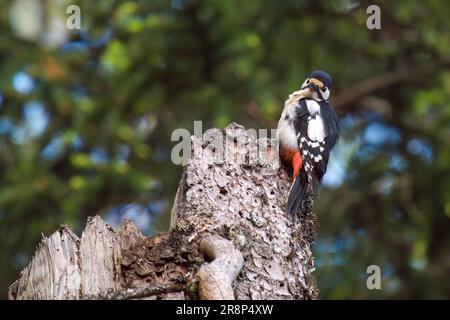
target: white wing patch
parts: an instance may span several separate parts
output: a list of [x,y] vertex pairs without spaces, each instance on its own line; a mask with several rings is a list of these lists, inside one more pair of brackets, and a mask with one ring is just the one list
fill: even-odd
[[[326,134],[325,133],[324,125],[322,117],[320,115],[320,105],[316,101],[311,99],[306,99],[306,105],[308,109],[308,113],[311,115],[308,118],[308,128],[307,133],[310,140],[320,142],[324,140]],[[319,145],[315,145],[312,147],[316,147]]]
[[307,133],[309,138],[313,141],[315,141],[322,142],[324,139],[326,135],[325,133],[325,129],[322,117],[320,115],[316,115],[315,118],[311,119],[308,123],[308,129]]

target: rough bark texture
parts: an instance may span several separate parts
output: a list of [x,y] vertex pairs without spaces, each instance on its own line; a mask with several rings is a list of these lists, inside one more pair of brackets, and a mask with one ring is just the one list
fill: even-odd
[[[244,256],[245,262],[244,267],[234,285],[237,299],[302,299],[314,297],[316,292],[311,276],[314,266],[311,250],[315,220],[310,210],[303,210],[307,212],[296,222],[284,212],[291,182],[285,169],[280,166],[276,172],[266,166],[277,162],[270,160],[278,155],[278,148],[269,140],[265,143],[269,145],[266,156],[260,154],[259,163],[251,165],[247,163],[241,164],[231,161],[226,161],[222,164],[214,164],[214,149],[209,147],[212,141],[205,136],[203,140],[193,138],[194,148],[198,144],[192,160],[188,164],[178,191],[172,215],[176,223],[171,226],[176,229],[188,225],[199,233],[215,233],[231,240]],[[241,125],[232,124],[224,130],[225,148],[231,155],[230,159],[245,158],[248,150],[252,148],[252,139]],[[208,136],[216,136],[213,131]]]
[[[253,137],[241,126],[233,123],[225,129],[212,129],[202,138],[192,137],[192,158],[187,162],[173,206],[170,232],[159,234],[153,237],[143,236],[131,221],[126,220],[121,228],[116,230],[106,224],[98,217],[90,218],[81,239],[65,226],[41,242],[31,262],[22,272],[18,280],[10,286],[9,299],[178,299],[310,299],[316,297],[317,291],[311,274],[315,267],[310,247],[313,241],[315,220],[311,210],[311,199],[305,202],[302,215],[294,218],[286,215],[285,209],[291,181],[285,169],[273,166],[279,150],[272,140],[266,139],[260,141],[269,148],[254,162],[247,151],[255,149]],[[218,132],[226,138],[218,144],[225,147],[229,160],[218,163],[214,159],[217,155],[217,140],[213,140]]]
[[219,236],[211,235],[203,239],[200,243],[200,251],[213,262],[204,264],[201,266],[197,274],[199,281],[199,297],[204,300],[230,300],[234,299],[233,282],[241,270],[244,262],[243,257],[240,251],[234,248],[233,244],[229,241]]

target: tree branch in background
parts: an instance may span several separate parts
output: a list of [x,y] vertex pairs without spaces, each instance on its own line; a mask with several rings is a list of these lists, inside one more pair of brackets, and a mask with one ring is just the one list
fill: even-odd
[[332,105],[336,108],[340,108],[341,107],[352,103],[363,97],[383,88],[391,86],[408,78],[411,73],[409,69],[405,67],[401,67],[398,69],[393,71],[382,73],[366,79],[354,85],[350,85],[347,90],[345,90],[335,96],[331,98]]

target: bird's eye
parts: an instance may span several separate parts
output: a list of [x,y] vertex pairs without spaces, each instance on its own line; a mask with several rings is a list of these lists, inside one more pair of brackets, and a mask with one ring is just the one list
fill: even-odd
[[321,91],[324,92],[325,92],[327,88],[326,87],[322,87]]
[[310,80],[308,78],[306,83],[309,84],[310,82]]

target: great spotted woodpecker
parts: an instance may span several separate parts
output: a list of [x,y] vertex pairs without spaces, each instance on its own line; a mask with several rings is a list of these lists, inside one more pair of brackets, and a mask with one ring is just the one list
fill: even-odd
[[331,76],[326,72],[318,70],[312,72],[302,85],[299,91],[292,93],[286,101],[285,106],[278,124],[278,130],[280,142],[280,154],[283,160],[292,165],[293,173],[293,181],[288,199],[288,213],[295,215],[300,211],[301,203],[309,186],[315,195],[326,171],[330,153],[338,141],[340,129],[338,119],[332,107],[328,101],[332,83]]

